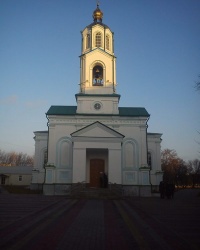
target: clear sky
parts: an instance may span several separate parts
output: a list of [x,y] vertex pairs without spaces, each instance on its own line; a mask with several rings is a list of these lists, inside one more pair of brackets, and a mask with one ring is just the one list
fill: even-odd
[[[117,93],[121,95],[120,106],[125,107],[145,107],[151,115],[148,131],[163,133],[162,149],[175,149],[180,157],[187,161],[199,157],[200,146],[195,142],[200,140],[200,136],[197,132],[200,128],[200,93],[194,90],[194,86],[200,72],[200,0],[100,0],[100,8],[104,13],[103,22],[108,25],[115,35],[115,54],[117,58],[117,80],[118,84]],[[79,56],[81,52],[81,30],[93,21],[92,14],[96,6],[96,0],[0,0],[0,149],[8,152],[13,151],[34,154],[34,148],[33,131],[47,130],[47,120],[45,114],[51,105],[76,105],[75,95],[79,90]]]

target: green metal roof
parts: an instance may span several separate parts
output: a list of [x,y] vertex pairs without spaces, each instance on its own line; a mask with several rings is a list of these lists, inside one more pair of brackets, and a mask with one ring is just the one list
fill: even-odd
[[76,113],[77,106],[51,106],[47,113],[45,114],[48,115],[75,115]]
[[119,107],[119,116],[145,116],[149,117],[150,115],[145,108],[141,107]]
[[47,116],[54,115],[73,115],[92,116],[120,116],[139,117],[148,117],[150,116],[146,109],[141,107],[119,107],[119,114],[93,114],[85,113],[87,114],[81,113],[76,113],[77,107],[78,106],[51,106],[49,110],[48,110],[46,114]]

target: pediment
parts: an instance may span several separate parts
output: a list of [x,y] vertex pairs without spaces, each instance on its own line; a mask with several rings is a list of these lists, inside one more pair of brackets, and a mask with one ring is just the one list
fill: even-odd
[[123,138],[124,136],[116,131],[103,124],[99,122],[96,122],[83,128],[71,134],[72,137],[80,137],[97,138]]
[[108,52],[103,50],[103,49],[96,47],[98,48],[93,49],[93,50],[86,53],[88,57],[96,55],[95,56],[97,57],[98,54],[99,56],[102,55],[106,56],[110,58],[111,57],[113,57],[113,55],[109,53]]

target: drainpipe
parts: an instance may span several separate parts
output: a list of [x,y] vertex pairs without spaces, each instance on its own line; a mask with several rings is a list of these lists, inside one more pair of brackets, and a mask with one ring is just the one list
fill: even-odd
[[[150,118],[151,117],[148,117],[146,123],[146,141],[147,155],[147,164],[148,162],[148,145],[147,136],[148,122]],[[151,187],[151,191],[152,193],[152,189],[151,176],[151,168],[150,166],[149,176],[149,180]]]

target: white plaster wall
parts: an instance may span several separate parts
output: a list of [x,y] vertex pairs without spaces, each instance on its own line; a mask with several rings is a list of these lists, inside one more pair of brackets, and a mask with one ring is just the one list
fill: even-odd
[[118,149],[109,149],[108,169],[108,178],[109,182],[113,183],[120,184],[122,183],[121,170],[121,148],[116,148]]
[[[71,137],[70,134],[84,127],[97,121],[97,120],[108,126],[113,129],[125,136],[124,140],[128,139],[136,141],[138,146],[138,167],[144,167],[147,163],[147,159],[146,155],[147,151],[146,142],[146,120],[142,118],[133,118],[127,119],[119,117],[101,117],[93,116],[89,117],[75,116],[68,117],[54,116],[50,121],[50,138],[51,144],[49,148],[49,162],[55,164],[56,160],[56,146],[59,140],[64,137]],[[117,144],[113,143],[112,144],[110,140],[102,142],[93,141],[87,142],[83,141],[81,142],[75,142],[74,146],[75,144],[73,159],[73,182],[88,181],[89,177],[88,164],[86,161],[86,149],[88,148],[111,149],[117,152],[118,148],[116,146]],[[117,153],[116,154],[112,153],[114,157],[108,159],[108,175],[115,179],[109,181],[121,183],[122,176],[125,178],[128,173],[128,177],[129,176],[127,180],[135,185],[138,184],[139,178],[141,184],[142,180],[137,173],[136,169],[124,169],[124,175],[121,171],[121,154]],[[153,169],[151,172],[151,178],[153,182],[152,185],[156,182],[157,178],[155,174],[157,170],[160,170],[160,138],[148,137],[148,149],[154,152],[153,165]],[[129,177],[133,175],[135,177],[131,181]],[[112,170],[120,165],[120,168],[117,167],[117,172]],[[56,177],[56,182],[59,183],[59,179],[60,178]],[[114,175],[110,173],[111,170]],[[111,161],[112,165],[109,165]],[[54,171],[58,171],[57,169]]]
[[[55,165],[56,161],[56,145],[59,140],[63,137],[71,137],[71,133],[94,122],[98,119],[101,122],[115,130],[120,133],[126,136],[126,138],[134,139],[138,143],[139,155],[139,161],[138,165],[140,166],[146,163],[146,127],[140,124],[145,122],[139,119],[130,119],[130,122],[127,118],[126,120],[122,119],[121,120],[115,117],[106,118],[97,117],[93,116],[88,118],[79,116],[75,117],[61,117],[53,117],[50,121],[50,127],[49,132],[50,130],[49,142],[50,146],[49,147],[49,163]],[[101,145],[93,142],[90,147],[93,148],[105,148],[105,142]],[[89,146],[83,142],[82,148]]]
[[47,167],[49,168],[46,168],[45,183],[47,184],[51,184],[55,183],[55,169],[50,167],[51,168]]
[[55,118],[57,119],[54,118],[52,122],[50,119],[49,135],[49,139],[48,154],[48,164],[51,164],[56,166],[57,148],[57,144],[61,138],[65,138],[67,137],[71,138],[71,136],[70,134],[75,131],[76,131],[76,129],[75,125],[66,124],[65,122],[66,120],[60,117]]
[[44,183],[45,172],[44,165],[44,154],[47,150],[48,132],[44,133],[45,132],[34,132],[35,136],[35,150],[34,165],[34,169],[32,172],[32,174],[31,183],[36,184],[40,184]]
[[34,164],[34,168],[41,170],[42,170],[44,166],[43,167],[44,161],[44,153],[46,149],[47,151],[47,143],[48,137],[48,133],[45,133],[35,132],[35,153]]
[[[80,113],[98,114],[96,113],[104,115],[105,114],[117,114],[119,113],[118,108],[118,97],[112,97],[106,98],[102,96],[97,97],[91,96],[87,96],[89,97],[83,96],[85,97],[78,96],[78,100],[77,113],[82,114]],[[101,109],[97,110],[94,108],[94,104],[97,102],[101,104]]]
[[151,154],[152,160],[152,169],[150,175],[151,180],[150,180],[152,185],[159,185],[159,184],[162,179],[163,173],[162,175],[161,166],[161,134],[148,134],[147,138],[148,142],[148,150]]
[[139,155],[139,167],[146,166],[147,166],[147,152],[146,133],[146,124],[144,125],[140,125],[139,120],[134,122],[138,122],[138,124],[125,125],[121,125],[118,130],[121,134],[125,135],[125,136],[124,140],[128,139],[132,139],[134,140],[138,143]]
[[[27,175],[23,174],[10,174],[8,179],[8,183],[5,184],[10,185],[16,185],[18,186],[23,185],[27,185],[27,186],[31,184],[31,174]],[[22,176],[22,181],[19,181],[19,176]]]
[[[113,60],[115,61],[111,55],[107,54],[103,51],[102,51],[98,49],[91,52],[86,55],[86,59],[82,69],[82,80],[85,84],[85,94],[91,94],[100,93],[96,91],[100,89],[103,90],[104,95],[105,94],[112,94],[113,92],[113,81],[116,86],[115,79],[113,79]],[[103,77],[104,83],[102,87],[93,86],[93,76],[92,72],[93,68],[96,64],[101,64],[103,68]]]
[[73,183],[76,183],[86,181],[86,149],[84,148],[80,148],[75,142],[74,145],[73,162]]
[[95,47],[95,35],[98,31],[101,32],[102,36],[102,49],[104,46],[104,39],[105,41],[104,33],[106,37],[106,35],[109,35],[110,39],[110,50],[105,50],[109,53],[112,53],[113,49],[113,43],[112,45],[113,39],[113,34],[110,29],[106,28],[105,28],[97,23],[96,25],[92,26],[92,28],[90,28],[86,27],[82,32],[83,43],[82,50],[82,54],[83,54],[89,51],[89,49],[86,49],[86,37],[88,33],[91,34],[92,48],[93,50]]
[[152,169],[154,172],[160,170],[161,170],[161,139],[160,141],[161,134],[159,135],[149,135],[147,136],[148,146],[148,150],[151,154],[152,158]]

